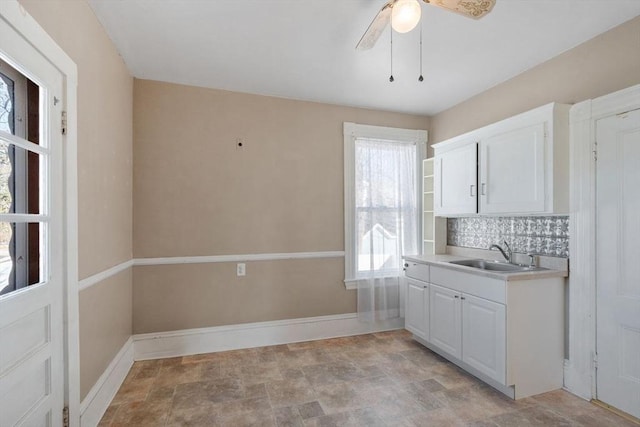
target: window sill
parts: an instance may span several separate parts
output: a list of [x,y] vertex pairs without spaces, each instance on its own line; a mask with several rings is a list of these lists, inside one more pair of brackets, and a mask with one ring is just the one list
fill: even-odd
[[356,279],[346,279],[345,278],[344,283],[346,290],[357,290],[357,284],[358,280]]
[[[347,290],[358,290],[358,281],[370,279],[372,277],[367,277],[365,278],[345,279],[343,282]],[[394,273],[378,276],[374,278],[378,279],[382,279],[399,278],[404,275],[400,272],[392,272]]]

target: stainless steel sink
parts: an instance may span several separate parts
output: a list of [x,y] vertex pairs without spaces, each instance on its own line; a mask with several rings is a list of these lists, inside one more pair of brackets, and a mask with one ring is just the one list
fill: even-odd
[[503,262],[475,259],[468,260],[450,261],[448,263],[464,266],[485,270],[499,272],[519,272],[536,271],[545,270],[544,268],[538,267],[529,267],[531,266],[512,264]]

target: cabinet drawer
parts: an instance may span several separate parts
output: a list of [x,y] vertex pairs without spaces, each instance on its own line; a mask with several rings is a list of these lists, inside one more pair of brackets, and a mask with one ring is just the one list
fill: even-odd
[[429,266],[427,265],[409,261],[405,261],[405,276],[426,282],[429,282]]
[[502,280],[490,278],[479,275],[442,268],[433,266],[430,271],[430,283],[440,285],[451,289],[457,291],[487,299],[502,304],[506,304],[506,282]]

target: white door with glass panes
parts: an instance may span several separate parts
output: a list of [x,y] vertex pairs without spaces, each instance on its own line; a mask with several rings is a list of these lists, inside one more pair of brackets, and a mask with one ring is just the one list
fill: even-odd
[[409,278],[407,278],[407,298],[405,312],[405,328],[420,338],[428,340],[429,338],[428,312],[429,304],[429,288],[427,283]]
[[0,16],[0,127],[0,426],[57,426],[62,424],[62,410],[64,402],[63,305],[63,236],[62,149],[61,118],[63,102],[63,75]]
[[598,399],[640,419],[640,211],[640,109],[596,121],[597,151],[596,171],[597,217],[596,247],[597,327],[597,350],[596,393]]
[[475,142],[441,153],[436,153],[434,168],[435,215],[442,216],[449,214],[477,214],[477,144]]
[[480,149],[479,160],[479,212],[484,214],[495,213],[532,213],[545,211],[545,131],[544,122],[535,125],[513,130],[483,139],[479,145]]

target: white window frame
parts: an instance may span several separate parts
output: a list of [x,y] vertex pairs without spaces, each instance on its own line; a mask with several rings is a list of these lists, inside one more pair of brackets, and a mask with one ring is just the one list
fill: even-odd
[[[428,134],[427,130],[418,130],[365,125],[345,121],[343,127],[344,147],[344,219],[345,241],[345,276],[344,281],[346,289],[356,289],[356,261],[355,252],[356,248],[355,233],[355,143],[358,138],[366,138],[396,141],[400,143],[416,143],[416,197],[417,203],[416,216],[419,216],[422,209],[422,162],[425,157]],[[421,221],[418,221],[418,238],[421,234]]]

